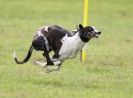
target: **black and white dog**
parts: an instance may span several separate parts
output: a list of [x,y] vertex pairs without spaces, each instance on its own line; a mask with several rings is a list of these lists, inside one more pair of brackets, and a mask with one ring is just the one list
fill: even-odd
[[[49,26],[45,26],[39,29],[34,37],[34,38],[31,45],[27,55],[24,59],[23,61],[19,61],[16,56],[16,52],[14,50],[14,56],[13,54],[14,59],[17,64],[22,64],[27,62],[31,56],[32,55],[33,47],[36,50],[40,51],[44,51],[43,56],[46,57],[46,63],[42,63],[38,61],[33,61],[38,65],[43,67],[47,67],[47,71],[49,72],[51,71],[55,71],[59,70],[61,65],[64,61],[65,60],[70,58],[74,58],[77,54],[80,50],[81,51],[84,46],[90,39],[96,37],[97,39],[99,34],[100,36],[101,32],[94,27],[90,26],[88,26],[84,27],[80,24],[77,30],[76,29],[76,34],[74,35],[68,31],[56,25]],[[52,52],[50,51],[54,51],[54,53],[53,57],[51,57],[49,56],[49,52]],[[55,65],[57,66],[53,69],[50,69],[49,65]]]

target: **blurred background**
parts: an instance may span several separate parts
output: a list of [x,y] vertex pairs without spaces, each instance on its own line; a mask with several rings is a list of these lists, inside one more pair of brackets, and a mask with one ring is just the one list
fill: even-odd
[[93,39],[88,43],[87,52],[87,60],[86,64],[80,63],[79,56],[75,59],[64,62],[63,66],[60,72],[55,72],[48,74],[45,73],[45,69],[40,68],[32,64],[32,61],[36,59],[43,59],[42,52],[34,52],[29,62],[23,65],[18,65],[13,61],[12,54],[15,49],[19,58],[19,59],[23,59],[27,52],[31,43],[33,37],[35,33],[38,28],[44,25],[48,25],[55,24],[65,28],[70,31],[76,29],[76,25],[82,23],[83,17],[83,0],[0,0],[0,82],[0,97],[3,98],[54,98],[91,98],[132,98],[133,88],[133,69],[133,51],[133,24],[132,20],[133,14],[133,0],[89,0],[89,25],[92,25],[102,31],[102,33],[98,39]]

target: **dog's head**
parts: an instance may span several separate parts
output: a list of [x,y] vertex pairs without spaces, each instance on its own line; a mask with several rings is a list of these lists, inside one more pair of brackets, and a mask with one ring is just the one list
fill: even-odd
[[80,24],[79,25],[79,31],[78,29],[80,37],[84,42],[88,42],[91,38],[98,38],[101,33],[102,32],[96,29],[96,28],[92,26],[88,26],[84,27]]

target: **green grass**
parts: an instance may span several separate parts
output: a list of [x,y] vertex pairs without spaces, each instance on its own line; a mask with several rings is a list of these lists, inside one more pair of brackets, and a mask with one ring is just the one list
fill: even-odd
[[28,63],[22,65],[18,65],[13,61],[12,56],[13,51],[16,50],[19,59],[22,59],[26,54],[31,43],[32,38],[39,27],[48,24],[56,24],[70,30],[74,29],[77,24],[82,23],[83,5],[82,0],[19,0],[0,0],[0,98],[133,98],[133,60],[133,51],[132,53],[133,45],[133,28],[133,24],[132,19],[133,15],[132,11],[133,7],[133,0],[90,0],[90,25],[93,25],[102,30],[102,34],[99,39],[95,39],[91,40],[88,44],[88,54],[87,63],[83,65],[79,60],[79,56],[73,60],[69,60],[65,61],[60,71],[51,73],[45,73],[45,70],[33,65],[32,62],[34,59],[38,59],[43,58],[40,52],[34,51],[33,55]]

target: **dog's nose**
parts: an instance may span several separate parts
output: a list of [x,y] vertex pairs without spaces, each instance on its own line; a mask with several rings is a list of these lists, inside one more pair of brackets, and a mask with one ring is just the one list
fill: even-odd
[[99,31],[98,33],[100,36],[101,32],[101,31]]

